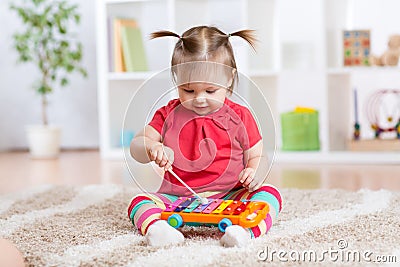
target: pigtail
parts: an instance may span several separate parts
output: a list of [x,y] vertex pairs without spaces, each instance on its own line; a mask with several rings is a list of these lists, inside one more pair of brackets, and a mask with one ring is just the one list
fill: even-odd
[[[171,61],[171,66],[173,67],[186,62],[197,62],[208,61],[223,64],[232,68],[234,72],[229,71],[228,76],[233,75],[233,79],[232,83],[228,88],[229,93],[233,91],[234,84],[236,84],[238,80],[238,75],[234,53],[229,38],[232,36],[237,36],[243,38],[255,51],[255,45],[257,41],[254,30],[244,30],[238,31],[228,34],[223,32],[216,27],[212,26],[197,26],[189,29],[180,35],[170,31],[159,31],[151,33],[150,38],[151,39],[170,36],[178,38],[178,40],[175,45]],[[171,68],[172,76],[176,84],[177,76],[178,78],[177,68]],[[202,71],[202,69],[188,71]]]
[[158,32],[154,32],[150,34],[150,39],[153,39],[161,37],[166,37],[171,36],[179,38],[182,38],[179,35],[173,32],[169,31],[156,31]]
[[256,50],[255,47],[256,42],[258,42],[258,41],[255,36],[254,32],[256,32],[253,30],[243,30],[228,34],[228,38],[231,36],[237,36],[242,38],[249,43],[251,47],[255,50]]

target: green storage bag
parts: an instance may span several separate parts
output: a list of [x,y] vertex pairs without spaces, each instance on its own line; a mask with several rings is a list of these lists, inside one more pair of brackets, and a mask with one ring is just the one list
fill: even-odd
[[289,112],[281,114],[282,143],[282,150],[288,151],[311,150],[320,150],[319,137],[319,132],[318,111],[314,110],[300,111],[303,109],[296,109],[296,111]]

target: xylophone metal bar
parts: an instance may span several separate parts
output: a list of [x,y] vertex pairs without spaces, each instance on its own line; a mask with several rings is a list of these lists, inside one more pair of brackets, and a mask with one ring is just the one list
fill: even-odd
[[219,214],[234,201],[232,200],[225,200],[211,213],[214,214]]
[[242,205],[243,202],[241,201],[234,201],[226,208],[225,208],[223,212],[222,213],[222,214],[227,215],[232,215],[234,213],[235,209]]
[[184,202],[180,204],[175,208],[174,212],[179,212],[187,208],[195,199],[196,198],[187,198]]
[[179,197],[178,199],[171,204],[167,205],[165,210],[163,211],[168,212],[173,212],[176,208],[177,207],[183,202],[187,199],[183,197]]
[[215,199],[203,210],[203,214],[209,214],[213,212],[223,201],[223,199]]
[[185,210],[184,208],[183,212],[189,213],[193,211],[195,209],[201,204],[201,200],[197,198],[193,201],[193,202],[189,204],[189,205]]

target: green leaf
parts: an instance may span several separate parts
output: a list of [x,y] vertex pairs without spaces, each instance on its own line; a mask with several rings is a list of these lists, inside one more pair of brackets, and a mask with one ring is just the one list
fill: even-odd
[[42,95],[44,95],[52,92],[52,88],[47,85],[42,84],[37,90],[38,93]]
[[88,75],[87,71],[83,68],[81,67],[79,67],[78,70],[84,77],[87,77]]
[[66,78],[62,78],[61,81],[61,86],[66,86],[68,84],[68,80]]
[[81,23],[80,22],[81,17],[80,16],[79,14],[75,14],[74,17],[76,25],[77,24]]
[[[76,39],[76,35],[70,32],[70,28],[73,24],[80,25],[81,17],[78,11],[78,5],[72,4],[68,1],[62,0],[15,0],[9,6],[10,10],[16,13],[18,17],[23,23],[23,27],[20,31],[13,34],[13,46],[18,54],[18,60],[24,62],[32,61],[42,74],[42,78],[39,86],[35,86],[35,90],[40,94],[47,94],[52,92],[55,84],[60,83],[61,87],[69,84],[68,79],[69,74],[76,71],[86,78],[87,74],[86,69],[81,66],[82,56],[82,44]],[[57,78],[62,75],[61,79]]]
[[69,73],[70,73],[74,70],[74,66],[70,64],[69,63],[66,67],[66,71]]

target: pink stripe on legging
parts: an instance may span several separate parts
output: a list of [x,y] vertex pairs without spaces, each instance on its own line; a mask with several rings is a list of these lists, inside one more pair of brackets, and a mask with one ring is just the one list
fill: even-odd
[[129,218],[132,210],[133,210],[134,206],[135,206],[139,203],[144,200],[152,200],[148,197],[142,196],[139,195],[139,196],[134,197],[131,202],[128,208],[128,216]]
[[142,213],[139,218],[136,224],[136,227],[139,229],[141,229],[141,227],[144,221],[150,216],[157,213],[161,213],[162,211],[162,209],[160,208],[150,208]]
[[256,238],[265,234],[268,232],[272,225],[272,219],[269,212],[264,220],[266,225],[266,231],[264,232],[262,232],[260,227],[258,225],[254,227],[250,228],[255,238]]
[[168,204],[166,203],[170,204],[172,203],[168,198],[164,196],[160,193],[150,193],[155,196],[157,196],[164,204]]
[[256,238],[260,236],[261,234],[260,228],[259,226],[255,226],[255,227],[250,228],[253,233],[254,237]]
[[[159,220],[154,220],[150,222],[147,226],[147,227],[144,232],[144,235],[146,235],[148,229],[151,225],[157,221]],[[140,230],[141,232],[141,229]]]
[[266,232],[268,232],[272,225],[272,219],[269,213],[268,213],[266,218],[264,219],[266,223]]
[[263,186],[261,187],[255,191],[251,193],[248,197],[249,199],[255,194],[263,191],[266,192],[267,192],[275,196],[279,203],[279,211],[281,211],[282,207],[282,199],[279,191],[273,187],[271,186]]

